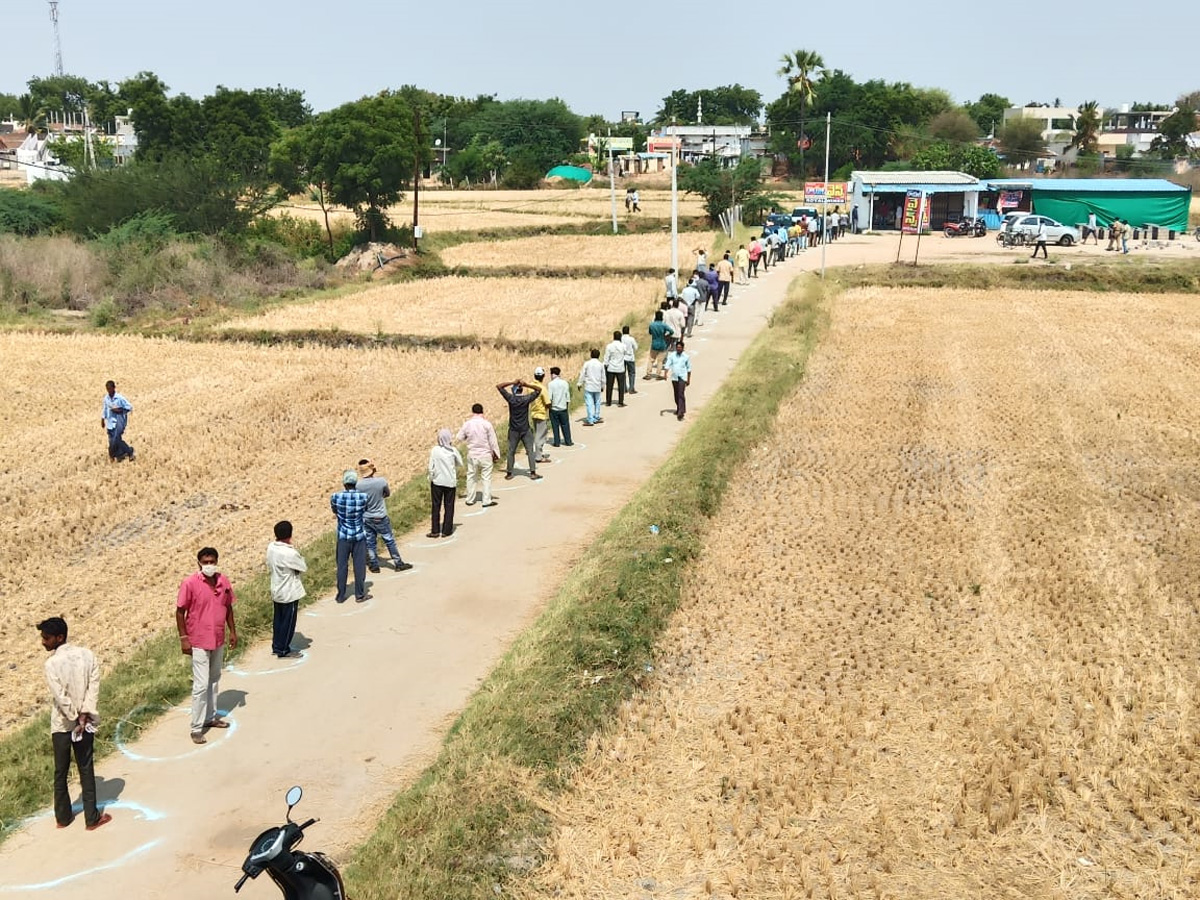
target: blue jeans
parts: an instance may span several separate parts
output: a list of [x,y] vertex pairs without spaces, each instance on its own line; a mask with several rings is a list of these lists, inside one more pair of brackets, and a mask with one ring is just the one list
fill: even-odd
[[599,391],[585,391],[586,421],[593,424],[599,419],[601,394]]
[[118,424],[113,428],[107,431],[108,441],[108,452],[111,459],[115,460],[132,459],[134,455],[134,449],[123,440],[123,435],[126,425]]
[[337,586],[336,601],[340,603],[345,601],[346,597],[349,565],[352,558],[354,571],[356,600],[363,601],[366,597],[366,541],[362,538],[351,540],[338,538],[336,548],[336,578]]
[[389,518],[385,516],[381,518],[364,518],[364,527],[367,533],[366,544],[366,553],[368,566],[372,568],[378,568],[377,540],[382,539],[395,565],[403,562],[395,540]]

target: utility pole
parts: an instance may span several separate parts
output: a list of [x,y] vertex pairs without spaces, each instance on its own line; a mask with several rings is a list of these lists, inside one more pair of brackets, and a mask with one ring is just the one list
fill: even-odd
[[55,60],[55,74],[61,78],[64,73],[61,43],[61,39],[59,27],[58,0],[49,0],[50,12],[50,17],[53,25]]
[[678,206],[677,183],[677,169],[679,162],[678,147],[675,124],[673,119],[671,130],[672,141],[671,146],[672,161],[671,172],[671,268],[675,270],[678,276],[679,263],[678,234]]
[[827,112],[825,151],[824,189],[823,193],[824,197],[821,228],[822,232],[821,279],[825,279],[825,261],[829,235],[828,230],[829,165],[831,119],[831,113]]
[[610,186],[611,213],[612,219],[612,229],[614,234],[618,233],[617,208],[615,189],[615,178],[613,152],[613,148],[611,142],[611,127],[608,130],[608,162]]
[[415,151],[414,170],[413,193],[414,204],[413,211],[413,250],[417,250],[420,236],[419,215],[419,186],[421,165],[420,109],[414,111],[414,145]]

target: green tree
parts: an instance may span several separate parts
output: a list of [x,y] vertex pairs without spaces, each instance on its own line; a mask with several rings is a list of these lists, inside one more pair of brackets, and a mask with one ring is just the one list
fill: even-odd
[[1074,133],[1069,146],[1078,148],[1084,154],[1095,154],[1098,146],[1098,137],[1101,125],[1103,114],[1096,101],[1087,101],[1079,107],[1078,114],[1074,119]]
[[18,95],[5,93],[0,93],[0,119],[16,118],[22,112]]
[[105,167],[111,165],[113,157],[113,149],[107,142],[100,140],[92,140],[92,161],[88,161],[86,139],[79,134],[68,137],[58,137],[50,141],[51,153],[65,165],[72,167],[77,172],[94,166]]
[[[293,187],[303,182],[320,187],[332,202],[354,209],[360,229],[373,241],[378,240],[390,223],[385,211],[388,206],[400,200],[412,174],[419,153],[424,153],[415,140],[413,111],[399,94],[385,92],[377,96],[364,98],[319,115],[285,139],[285,148],[277,147],[272,156],[272,171],[280,182]],[[290,176],[286,170],[289,161],[296,167]]]
[[763,108],[762,96],[758,91],[736,84],[694,91],[676,90],[663,99],[662,105],[654,117],[656,124],[667,125],[673,121],[678,124],[689,125],[697,124],[698,110],[703,109],[703,124],[728,125],[751,125],[757,122]]
[[1196,109],[1182,106],[1160,123],[1158,134],[1151,143],[1150,151],[1163,159],[1171,159],[1190,155],[1190,150],[1187,139],[1190,134],[1200,129]]
[[272,88],[257,88],[250,92],[252,97],[264,108],[277,128],[282,129],[299,127],[311,121],[313,114],[311,107],[306,101],[303,91],[277,85]]
[[910,164],[913,169],[919,171],[959,171],[981,179],[996,178],[1003,172],[1002,162],[990,149],[972,144],[950,144],[941,140],[920,151],[911,158]]
[[1195,110],[1200,110],[1200,90],[1196,90],[1180,96],[1176,102],[1176,108],[1187,108]]
[[52,76],[30,78],[27,84],[35,105],[49,112],[81,114],[84,110],[93,87],[85,78],[72,75]]
[[952,143],[973,143],[979,136],[979,129],[974,119],[964,110],[960,108],[940,112],[930,120],[927,130],[929,136]]
[[1038,158],[1046,154],[1046,145],[1042,135],[1042,128],[1039,120],[1017,117],[1011,119],[1002,126],[998,134],[998,139],[1006,161],[1013,165],[1022,165],[1034,162]]
[[191,147],[177,147],[178,152],[210,155],[231,169],[249,178],[264,177],[269,157],[271,144],[279,138],[280,130],[264,94],[218,86],[215,92],[201,101],[198,119],[199,131]]
[[745,157],[733,168],[723,167],[717,160],[705,159],[693,165],[681,165],[678,175],[679,187],[686,192],[698,195],[703,198],[706,213],[711,221],[716,222],[723,211],[729,208],[730,202],[735,199],[739,205],[755,207],[757,199],[763,195],[761,162],[755,158]]
[[519,158],[540,171],[540,175],[579,152],[581,141],[584,136],[582,119],[573,113],[561,99],[553,98],[549,100],[513,100],[490,103],[472,116],[470,124],[474,136],[478,136],[485,144],[494,141],[500,144],[510,163]]
[[823,58],[815,52],[806,50],[796,50],[781,57],[781,67],[776,72],[787,80],[787,93],[795,95],[798,99],[799,125],[798,140],[800,175],[802,179],[806,176],[804,161],[804,152],[809,139],[805,133],[805,109],[812,104],[816,95],[816,88],[812,75],[826,67]]
[[985,93],[976,101],[965,105],[965,110],[975,121],[981,133],[992,134],[1002,124],[1004,112],[1013,105],[1008,98],[994,93]]

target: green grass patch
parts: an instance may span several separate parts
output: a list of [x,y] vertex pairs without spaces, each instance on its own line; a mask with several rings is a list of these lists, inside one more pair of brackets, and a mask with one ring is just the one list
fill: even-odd
[[612,723],[619,704],[639,687],[653,663],[654,646],[678,603],[686,564],[700,551],[709,518],[717,512],[730,480],[751,447],[771,431],[780,402],[801,382],[810,350],[824,325],[824,286],[812,280],[793,283],[789,297],[668,460],[592,544],[541,617],[517,641],[474,696],[449,733],[438,759],[409,790],[402,792],[345,871],[351,895],[366,900],[397,897],[452,900],[504,894],[504,883],[538,866],[552,823],[539,802],[543,792],[562,789],[590,735]]
[[[129,720],[122,730],[127,734],[151,723],[165,710],[191,694],[190,666],[184,664],[171,618],[164,618],[164,631],[146,641],[128,658],[103,674],[100,698],[102,725],[95,744],[97,761],[115,751],[114,734],[118,722]],[[48,713],[41,713],[20,729],[0,741],[0,841],[26,817],[51,804],[53,766],[50,748]],[[269,591],[269,576],[265,571],[248,582],[234,585],[240,648],[229,656],[235,660],[244,650],[272,632],[273,609]],[[309,568],[304,580],[308,595],[302,602],[305,606],[326,594],[335,584],[335,534],[332,530],[301,549]],[[404,533],[429,515],[428,475],[422,472],[395,489],[388,503],[395,532]],[[29,641],[37,640],[35,631],[29,630]],[[263,536],[264,555],[269,537]],[[189,574],[180,571],[180,580]]]
[[[1021,265],[926,265],[896,264],[838,268],[830,273],[830,280],[846,288],[865,286],[980,289],[1003,289],[1087,291],[1109,293],[1200,293],[1200,260],[1168,260],[1123,256],[1112,261],[1084,262],[1073,260],[1069,269],[1064,265],[1037,266]],[[1013,263],[1029,263],[1028,258]]]

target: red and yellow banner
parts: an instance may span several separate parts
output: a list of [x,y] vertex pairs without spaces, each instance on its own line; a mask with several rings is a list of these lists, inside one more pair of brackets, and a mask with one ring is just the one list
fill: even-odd
[[816,206],[823,205],[826,201],[833,206],[843,206],[847,204],[849,195],[849,186],[847,182],[805,182],[804,195],[805,205]]
[[921,232],[930,230],[930,204],[927,196],[921,190],[911,190],[906,193],[906,197],[901,226],[902,234],[917,234]]

